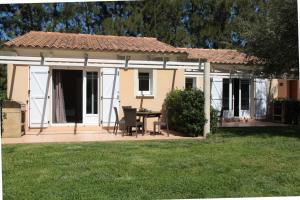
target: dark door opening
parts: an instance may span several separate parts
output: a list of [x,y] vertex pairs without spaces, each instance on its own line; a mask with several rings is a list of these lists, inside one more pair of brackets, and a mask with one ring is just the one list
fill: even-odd
[[233,79],[233,86],[232,84],[233,89],[232,87],[234,102],[234,115],[235,117],[239,117],[239,84],[240,80],[238,79]]
[[[53,86],[61,84],[60,89],[61,87],[61,93],[64,94],[55,98],[63,98],[64,109],[62,105],[60,111],[60,112],[64,112],[65,118],[64,122],[71,123],[82,123],[82,80],[82,71],[78,70],[53,70]],[[56,123],[60,123],[60,121],[56,119],[54,115],[53,118],[53,122]],[[53,109],[59,110],[54,106],[58,106],[61,104],[57,103],[57,104],[53,103]],[[53,99],[53,102],[58,101],[57,99]],[[61,76],[58,79],[57,76]]]

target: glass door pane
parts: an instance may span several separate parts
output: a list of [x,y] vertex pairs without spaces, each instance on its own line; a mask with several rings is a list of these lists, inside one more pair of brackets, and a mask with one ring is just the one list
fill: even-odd
[[229,79],[224,78],[223,81],[223,87],[222,102],[223,110],[229,110]]
[[231,80],[233,80],[232,88],[233,94],[233,101],[234,111],[234,115],[235,117],[239,117],[239,107],[240,103],[239,105],[240,100],[239,95],[239,87],[240,79],[235,78]]
[[249,89],[250,81],[248,80],[241,80],[241,110],[249,110],[249,106],[250,96]]
[[87,72],[86,75],[86,113],[89,114],[98,114],[98,72]]

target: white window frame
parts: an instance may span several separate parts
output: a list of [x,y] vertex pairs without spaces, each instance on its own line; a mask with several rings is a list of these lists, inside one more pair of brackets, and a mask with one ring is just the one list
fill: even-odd
[[[97,85],[95,86],[94,85],[92,81],[92,87],[98,87],[96,88],[98,88],[97,93],[97,97],[98,103],[99,105],[99,72],[95,70],[96,71],[87,70],[85,75],[86,81],[86,88],[87,86],[88,76],[87,74],[90,73],[97,73],[97,77],[92,76],[94,77],[92,78],[97,78]],[[91,105],[91,109],[92,113],[88,113],[87,111],[87,107],[86,108],[86,114],[89,115],[97,115],[99,114],[99,110],[97,107],[97,111],[94,107],[94,95],[92,92],[92,99],[91,97],[92,102]],[[87,88],[86,89],[85,87],[86,93],[86,94],[84,98],[85,98],[86,104],[85,106],[87,106],[87,99],[86,95],[87,97]],[[98,113],[93,113],[93,111],[95,111]],[[98,104],[97,106],[99,106]]]
[[[136,91],[136,95],[139,96],[154,96],[154,92],[153,88],[154,84],[152,83],[154,83],[153,79],[154,81],[153,70],[151,69],[138,69],[136,75],[136,87],[137,85]],[[149,73],[149,91],[139,91],[139,73]]]
[[184,84],[185,90],[186,88],[186,79],[188,78],[192,78],[193,80],[193,87],[191,87],[195,89],[198,88],[197,83],[197,76],[185,76],[185,78],[184,82],[185,80]]
[[[100,124],[100,116],[103,114],[100,114],[100,73],[101,75],[100,69],[93,68],[91,69],[84,69],[83,67],[83,88],[82,86],[83,94],[83,102],[82,100],[83,105],[82,112],[83,110],[82,122],[87,125],[94,124],[92,125]],[[98,107],[97,114],[87,113],[87,107],[86,109],[87,103],[87,97],[86,99],[87,92],[86,88],[87,84],[87,72],[97,72],[98,74],[98,78],[97,76],[98,82],[97,80],[98,90],[98,98],[97,96],[98,102]]]

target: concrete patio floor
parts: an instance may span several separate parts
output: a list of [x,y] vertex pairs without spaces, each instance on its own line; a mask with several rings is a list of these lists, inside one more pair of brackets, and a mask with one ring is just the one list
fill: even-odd
[[155,135],[148,133],[143,136],[142,134],[139,134],[138,137],[128,135],[122,136],[122,133],[120,132],[116,135],[111,132],[103,131],[102,132],[94,133],[51,133],[29,134],[24,135],[19,138],[2,138],[2,144],[15,144],[38,143],[60,143],[83,142],[93,142],[116,141],[133,141],[156,140],[166,140],[189,139],[203,139],[203,137],[199,137],[195,138],[182,136],[170,132],[169,137],[165,131],[160,134]]
[[[160,134],[153,135],[148,132],[145,135],[139,134],[137,138],[134,136],[127,136],[129,135],[122,136],[122,133],[120,132],[116,135],[112,133],[112,130],[108,130],[98,126],[78,127],[71,126],[67,127],[53,127],[49,128],[42,132],[39,132],[39,129],[29,130],[26,134],[21,137],[17,138],[2,138],[2,144],[15,144],[38,143],[60,143],[83,142],[91,142],[118,141],[132,141],[155,140],[167,140],[190,139],[205,139],[202,137],[186,137],[179,134],[175,132],[171,131],[168,137],[165,131]],[[223,122],[221,127],[259,127],[282,126],[287,126],[286,124],[267,122],[266,121],[252,120],[245,121],[244,119],[240,121],[228,122]]]

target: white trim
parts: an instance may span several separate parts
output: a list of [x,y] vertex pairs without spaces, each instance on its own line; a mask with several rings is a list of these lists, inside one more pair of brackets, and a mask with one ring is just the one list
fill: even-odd
[[[126,67],[135,69],[138,68],[162,69],[190,69],[199,70],[199,62],[182,62],[166,61],[168,62],[161,61],[157,61],[135,60],[129,60],[127,66],[125,60],[94,59],[74,58],[63,58],[45,57],[43,60],[42,57],[37,57],[15,56],[0,56],[0,64],[8,64],[31,65],[40,65],[42,64],[46,66],[77,67],[81,67],[112,68],[126,68]],[[200,68],[203,70],[203,67]]]
[[41,62],[42,58],[40,57],[35,57],[19,56],[0,56],[0,60],[8,60],[15,61],[13,60],[26,61],[37,61]]
[[[136,96],[154,96],[154,86],[156,86],[157,85],[153,83],[156,82],[154,78],[154,71],[156,75],[156,70],[146,69],[138,69],[136,74],[136,90],[135,92]],[[139,91],[139,73],[149,73],[149,91]]]
[[198,81],[197,80],[198,76],[196,75],[185,75],[184,77],[185,81],[184,84],[184,88],[186,88],[186,78],[192,78],[193,80],[193,87],[191,88],[199,88],[198,84],[197,83]]
[[59,58],[45,57],[44,60],[44,62],[76,62],[81,63],[79,62],[84,62],[85,59],[83,58]]
[[[100,103],[100,95],[99,91],[100,85],[100,78],[99,70],[95,69],[85,69],[84,67],[83,72],[83,93],[82,97],[83,103],[83,113],[82,120],[84,124],[94,125],[99,124],[99,115],[101,115],[99,111]],[[97,72],[97,80],[98,94],[97,98],[98,102],[97,101],[98,107],[97,114],[91,114],[87,113],[86,107],[87,105],[87,100],[86,98],[87,92],[86,88],[87,84],[87,72]]]
[[239,79],[239,95],[238,93],[239,97],[239,105],[238,103],[239,107],[239,109],[238,107],[239,111],[239,116],[237,117],[241,117],[241,79]]
[[51,125],[52,127],[53,123],[53,101],[52,96],[53,98],[53,92],[52,94],[53,90],[53,68],[51,67],[49,67],[50,83],[51,81],[49,91],[50,101],[49,99],[50,103],[50,110],[49,117],[50,117],[49,121],[49,125]]
[[[249,77],[249,80],[252,76],[251,74],[247,73],[246,74],[240,73],[233,73],[229,74],[231,73],[216,72],[212,72],[211,75],[212,76],[216,77],[217,75],[217,77],[230,78],[228,77],[235,78],[248,79]],[[184,74],[187,76],[204,76],[204,73],[201,71],[188,71],[186,70]]]
[[[75,124],[74,122],[58,123],[53,123],[53,114],[52,101],[52,97],[53,82],[52,80],[53,76],[53,71],[54,69],[65,70],[75,70],[82,71],[82,123],[75,123],[77,124],[90,125],[100,125],[101,120],[100,118],[101,114],[100,105],[100,80],[99,78],[101,73],[100,72],[100,68],[89,68],[89,69],[82,67],[78,67],[74,68],[70,67],[54,66],[53,67],[49,67],[50,69],[50,76],[51,86],[49,96],[50,94],[50,112],[51,114],[49,115],[50,119],[50,124],[51,126],[55,126],[59,125],[63,126]],[[98,90],[99,88],[98,95],[98,114],[86,114],[86,72],[90,72],[88,71],[94,72],[98,72]],[[97,123],[86,123],[86,115],[88,115],[88,117],[96,117],[98,118]]]
[[100,120],[99,123],[100,124],[103,126],[103,119],[104,121],[103,114],[103,109],[104,111],[103,106],[103,69],[101,68],[99,68],[100,74],[99,73],[100,77],[99,75],[100,79],[99,78],[100,82],[100,86],[102,87],[99,87],[100,93],[99,92],[100,97],[100,101],[98,102],[100,102],[99,106],[101,111],[101,115],[99,117]]
[[232,85],[233,87],[232,79],[233,78],[229,77],[229,111],[231,111],[233,117],[233,109],[234,111],[233,106],[233,94]]
[[101,106],[102,106],[101,95],[102,97],[101,91],[102,91],[101,87],[102,89],[102,77],[101,75],[102,71],[100,67],[98,70],[98,125],[101,126],[102,117],[103,113],[102,112],[103,110]]
[[[49,94],[51,86],[50,67],[46,66],[28,66],[29,68],[29,73],[28,86],[29,84],[28,90],[30,90],[30,93],[28,93],[28,116],[29,114],[28,121],[28,127],[31,128],[44,128],[48,127],[50,123],[49,116],[49,105],[50,101],[48,97],[49,97]],[[31,90],[31,78],[34,77],[31,72],[31,68],[35,70],[37,69],[35,68],[40,68],[39,72],[43,71],[44,73],[47,72],[47,80],[46,85],[45,92],[46,93],[41,96],[34,96],[36,97],[31,96],[33,92]],[[43,106],[41,114],[43,115],[40,124],[36,123],[33,123],[32,119],[31,110],[31,101],[34,102],[33,99],[39,97],[37,98],[42,98],[44,99]],[[39,86],[39,82],[37,82],[38,84]],[[48,69],[45,71],[43,70]]]
[[[152,96],[155,97],[156,96],[157,86],[157,80],[158,82],[157,75],[157,70],[153,70],[152,74]],[[150,98],[151,96],[151,95],[149,96]]]
[[86,107],[86,69],[82,69],[82,123],[85,124]]
[[250,80],[250,116],[251,118],[255,118],[255,85],[254,78],[253,76]]

